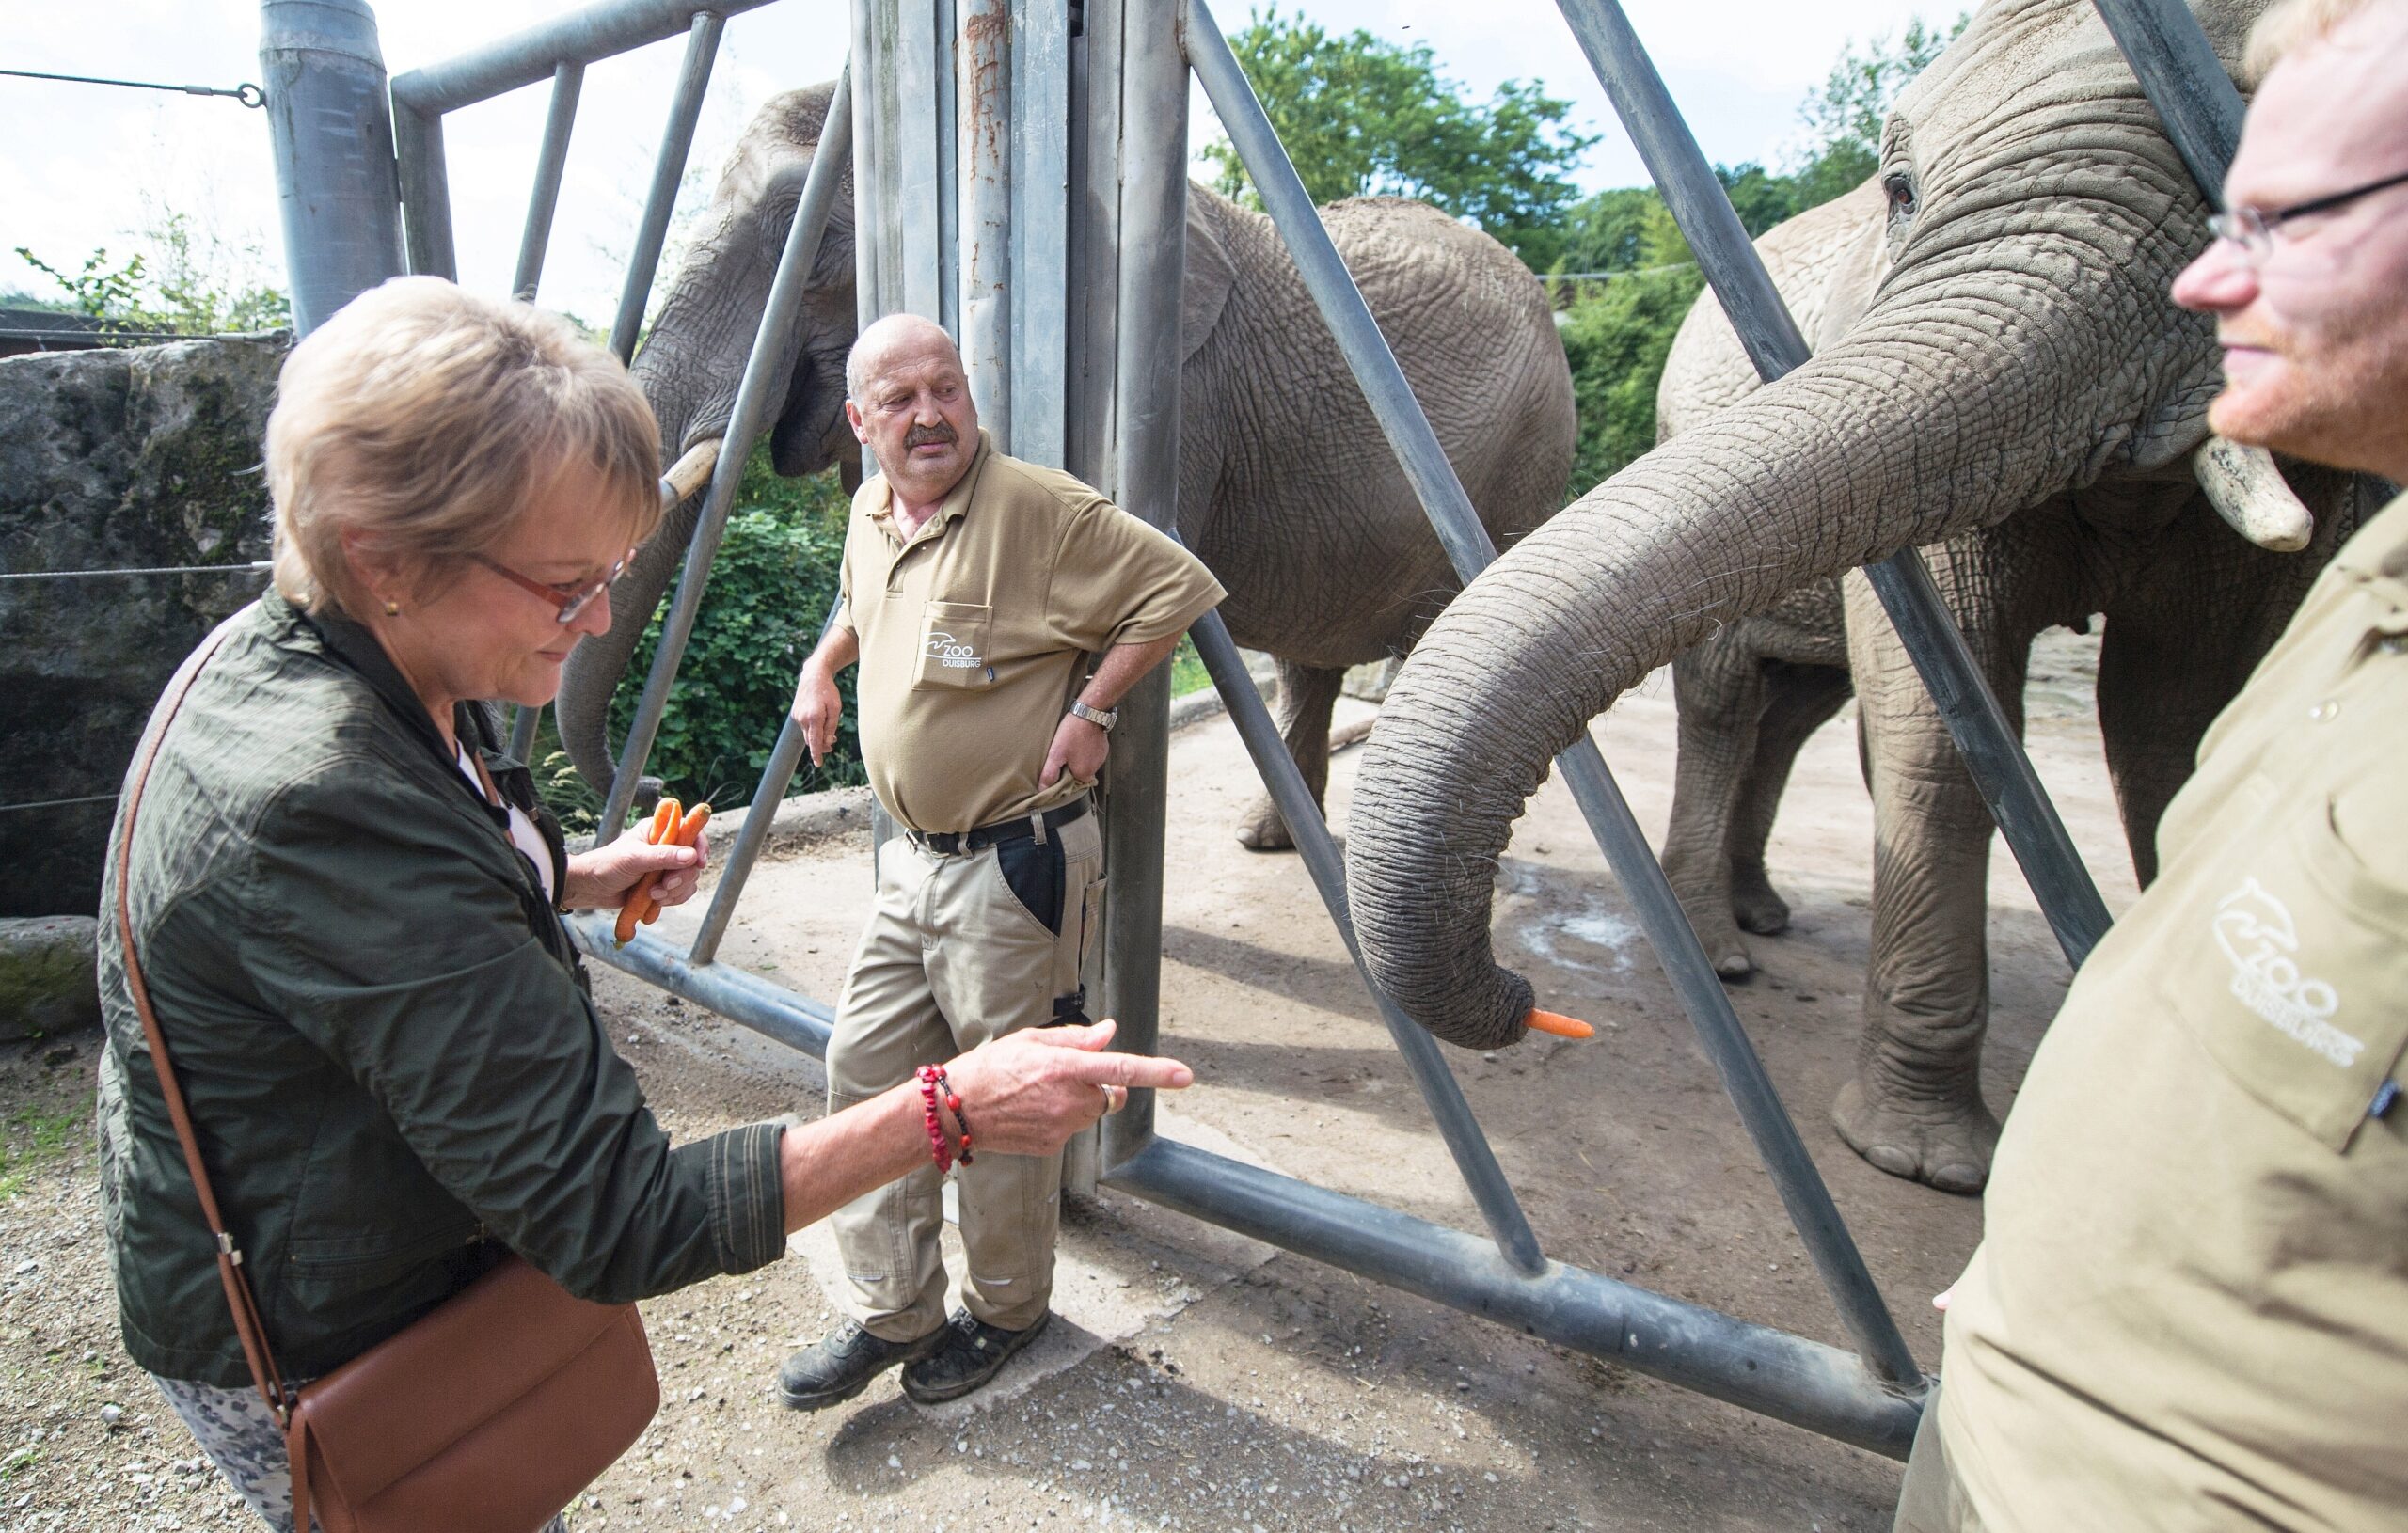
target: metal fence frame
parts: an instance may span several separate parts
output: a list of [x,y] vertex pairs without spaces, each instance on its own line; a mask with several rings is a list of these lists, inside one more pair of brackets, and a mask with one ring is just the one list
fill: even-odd
[[[622,823],[701,602],[737,481],[757,435],[848,150],[859,162],[857,269],[863,322],[908,308],[953,326],[1004,426],[1161,527],[1175,528],[1179,446],[1178,307],[1183,259],[1187,89],[1191,69],[1213,103],[1452,561],[1468,580],[1496,552],[1203,0],[1087,0],[1085,48],[1069,47],[1068,0],[852,0],[854,51],[764,312],[665,632],[604,816]],[[1585,736],[1559,760],[1857,1345],[1854,1354],[1546,1258],[1434,1040],[1366,983],[1488,1227],[1488,1241],[1199,1150],[1157,1134],[1147,1092],[1106,1124],[1103,1179],[1119,1189],[1393,1286],[1895,1458],[1907,1453],[1928,1387],[1594,744]],[[608,0],[389,85],[403,229],[411,269],[454,275],[440,123],[445,112],[549,78],[554,89],[513,288],[536,291],[585,65],[684,33],[689,45],[613,331],[613,349],[630,355],[724,19],[770,0]],[[1911,549],[1874,571],[1878,588],[2073,961],[2105,929],[2105,909]],[[1615,0],[1558,0],[1761,371],[1772,377],[1803,360],[1804,344]],[[1158,672],[1133,693],[1105,786],[1112,878],[1103,989],[1127,1048],[1156,1045],[1168,681]],[[602,916],[570,923],[587,953],[812,1055],[824,1056],[833,1020],[827,1008],[715,957],[802,747],[789,719],[693,943],[684,952],[649,929],[618,949]],[[2237,135],[2238,100],[2179,0],[2097,0],[2187,160],[2212,193]],[[1355,948],[1337,847],[1217,613],[1193,630],[1199,650],[1351,954]],[[939,53],[974,17],[995,90],[964,103]],[[296,274],[326,247],[325,232],[287,225]],[[306,193],[312,159],[278,138],[279,173]],[[955,251],[963,220],[998,239],[964,268]],[[1031,276],[1057,271],[1069,292],[1048,298]],[[911,99],[936,103],[932,123],[904,111]],[[311,288],[341,299],[338,271]]]

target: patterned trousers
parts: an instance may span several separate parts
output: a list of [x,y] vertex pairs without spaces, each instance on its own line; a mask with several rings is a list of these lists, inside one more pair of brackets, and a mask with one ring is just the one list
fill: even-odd
[[[154,1377],[154,1382],[218,1471],[276,1533],[293,1533],[293,1524],[288,1458],[283,1433],[257,1390],[216,1386]],[[564,1520],[557,1516],[535,1533],[566,1533]]]

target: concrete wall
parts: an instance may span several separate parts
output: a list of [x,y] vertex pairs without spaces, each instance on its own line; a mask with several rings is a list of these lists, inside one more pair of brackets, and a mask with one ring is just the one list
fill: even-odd
[[[281,335],[0,358],[0,572],[231,563],[265,559],[270,545],[259,448],[288,339]],[[157,694],[179,662],[214,624],[266,589],[262,576],[209,574],[161,577],[0,581],[0,806],[115,795]],[[113,800],[52,809],[0,809],[0,917],[95,912]]]

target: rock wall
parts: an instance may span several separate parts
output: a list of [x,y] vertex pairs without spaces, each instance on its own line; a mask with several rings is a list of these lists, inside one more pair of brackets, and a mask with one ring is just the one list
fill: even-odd
[[[280,335],[0,359],[0,573],[242,563],[267,558],[269,536],[260,446],[288,339]],[[0,918],[95,912],[113,802],[144,723],[172,670],[212,627],[266,589],[263,575],[215,574],[0,582]],[[6,806],[97,799],[36,810]]]

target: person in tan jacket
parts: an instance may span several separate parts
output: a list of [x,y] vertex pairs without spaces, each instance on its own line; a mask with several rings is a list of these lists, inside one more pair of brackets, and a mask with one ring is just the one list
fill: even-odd
[[[827,1061],[832,1112],[875,1097],[971,1044],[1033,1027],[1085,1021],[1079,972],[1101,909],[1102,840],[1087,796],[1104,762],[1119,700],[1224,593],[1186,549],[1069,475],[1001,454],[980,430],[960,357],[947,333],[927,320],[900,314],[864,329],[848,361],[848,419],[881,470],[857,492],[845,547],[841,611],[801,672],[793,714],[816,762],[832,743],[841,708],[834,675],[858,661],[858,733],[870,786],[903,833],[880,851],[877,900],[846,981]],[[961,1310],[944,1315],[940,1165],[848,1205],[832,1220],[850,1289],[845,1324],[781,1367],[779,1387],[789,1406],[816,1410],[856,1396],[882,1370],[903,1363],[905,1393],[922,1401],[956,1399],[987,1383],[1048,1320],[1060,1157],[1005,1156],[976,1148],[974,1122],[957,1174],[966,1269]]]
[[[1906,1533],[2243,1528],[2363,1530],[2404,1525],[2408,1496],[2408,1107],[2400,1103],[2408,1009],[2408,496],[2362,527],[2321,577],[2282,639],[2201,743],[2197,769],[2160,828],[2161,875],[2087,959],[2034,1060],[1996,1151],[1982,1245],[1947,1296],[1942,1385],[1917,1435],[1894,1526]],[[2175,284],[2176,301],[2216,318],[2226,382],[2209,420],[2224,436],[2404,482],[2408,471],[2408,0],[2295,0],[2260,19],[2249,55],[2262,79],[2227,179],[2214,242]]]

